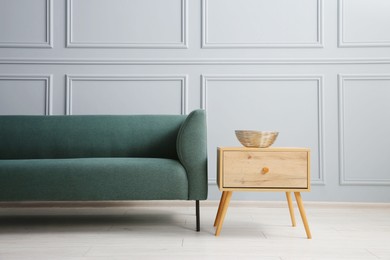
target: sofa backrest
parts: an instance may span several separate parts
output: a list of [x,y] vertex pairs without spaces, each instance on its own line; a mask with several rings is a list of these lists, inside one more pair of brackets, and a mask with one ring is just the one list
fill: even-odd
[[181,115],[131,115],[127,116],[113,115],[89,115],[79,116],[73,115],[71,116],[0,116],[0,159],[41,159],[64,158],[103,157],[145,157],[177,159],[176,141],[179,130],[186,117]]

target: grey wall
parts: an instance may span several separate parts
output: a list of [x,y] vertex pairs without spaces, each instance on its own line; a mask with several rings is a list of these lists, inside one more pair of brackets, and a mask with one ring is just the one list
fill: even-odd
[[[390,115],[390,0],[380,0],[173,0],[0,0],[0,114],[35,114],[46,115],[69,114],[185,114],[197,108],[207,109],[208,124],[210,200],[220,197],[215,184],[216,146],[239,146],[234,134],[235,129],[279,130],[280,135],[274,146],[306,146],[312,149],[312,192],[304,195],[305,200],[390,202]],[[236,193],[235,199],[284,200],[284,194],[248,193]]]

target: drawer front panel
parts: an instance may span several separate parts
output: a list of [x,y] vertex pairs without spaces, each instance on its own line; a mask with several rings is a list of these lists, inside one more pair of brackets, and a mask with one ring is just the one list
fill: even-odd
[[253,151],[249,152],[245,151],[223,151],[223,187],[230,188],[301,188],[303,189],[308,188],[308,152],[259,152]]

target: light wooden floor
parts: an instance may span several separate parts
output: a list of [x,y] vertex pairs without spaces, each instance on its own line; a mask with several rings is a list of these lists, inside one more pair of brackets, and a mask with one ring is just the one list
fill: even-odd
[[136,202],[109,204],[88,204],[83,207],[76,205],[69,207],[33,204],[10,208],[9,205],[0,204],[0,259],[73,259],[242,259],[290,260],[323,259],[390,259],[390,204],[365,204],[305,203],[307,215],[313,237],[312,241],[307,238],[296,208],[297,228],[291,227],[287,204],[280,202],[231,202],[220,237],[215,237],[213,223],[218,204],[216,201],[201,202],[201,232],[195,232],[194,202]]

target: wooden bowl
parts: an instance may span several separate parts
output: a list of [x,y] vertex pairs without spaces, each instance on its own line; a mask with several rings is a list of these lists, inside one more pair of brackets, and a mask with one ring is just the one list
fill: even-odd
[[278,135],[278,132],[274,131],[264,131],[242,130],[236,130],[235,133],[237,138],[242,145],[246,147],[264,148],[268,147],[272,145],[276,139]]

